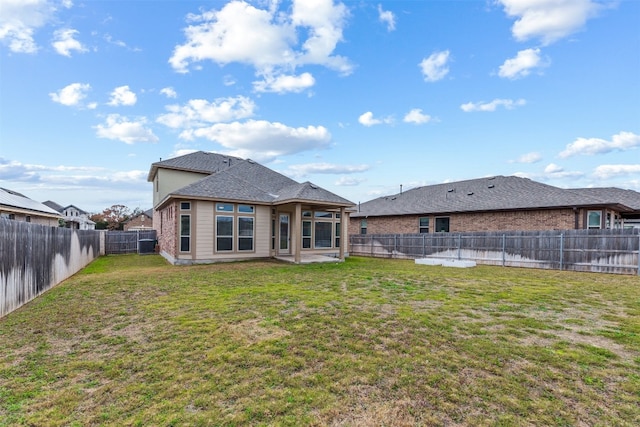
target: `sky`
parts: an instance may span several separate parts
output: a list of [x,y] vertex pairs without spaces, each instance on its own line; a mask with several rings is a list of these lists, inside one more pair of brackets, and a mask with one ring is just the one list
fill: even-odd
[[498,175],[516,175],[563,188],[618,187],[640,191],[640,1],[634,0],[293,0],[180,0],[0,0],[0,185],[40,202],[51,200],[64,206],[74,205],[89,212],[99,212],[115,204],[144,209],[152,208],[152,187],[147,178],[151,163],[200,150],[249,158],[301,182],[310,181],[356,203],[419,186]]

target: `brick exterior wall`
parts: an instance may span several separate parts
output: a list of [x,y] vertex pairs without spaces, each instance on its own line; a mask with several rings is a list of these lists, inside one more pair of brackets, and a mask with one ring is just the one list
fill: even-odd
[[[464,213],[445,215],[413,215],[374,217],[367,217],[367,234],[410,234],[419,232],[419,217],[429,216],[430,233],[435,232],[435,217],[450,217],[449,232],[500,231],[511,231],[572,229],[576,228],[576,213],[571,209],[557,209],[555,210],[521,211]],[[349,230],[353,234],[359,234],[362,217],[350,218]],[[583,228],[584,220],[583,211],[578,210],[578,228]]]
[[144,214],[141,214],[128,221],[124,226],[124,231],[146,229],[153,229],[153,219],[148,217]]
[[176,249],[177,247],[177,224],[176,215],[179,215],[179,207],[178,202],[173,202],[164,207],[161,211],[154,210],[153,219],[153,224],[155,231],[156,229],[159,250],[165,252],[172,257],[176,259],[177,255]]

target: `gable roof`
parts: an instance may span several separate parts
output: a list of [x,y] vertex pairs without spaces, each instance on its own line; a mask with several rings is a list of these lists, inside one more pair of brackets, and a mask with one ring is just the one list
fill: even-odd
[[361,204],[357,212],[351,214],[352,217],[422,214],[428,214],[537,209],[560,208],[584,206],[613,206],[622,211],[632,211],[633,207],[626,204],[621,199],[612,196],[607,199],[600,199],[597,192],[571,190],[563,189],[516,176],[497,176],[419,187],[395,195],[382,197]]
[[42,203],[33,200],[17,192],[2,188],[0,188],[0,206],[6,206],[6,207],[30,211],[47,216],[51,216],[60,217],[60,215],[57,211]]
[[158,168],[172,169],[206,174],[210,174],[218,172],[228,168],[237,161],[242,161],[243,159],[236,157],[210,152],[199,151],[158,162],[152,163],[148,176],[147,181],[152,182],[157,172]]
[[230,166],[173,192],[168,195],[165,201],[173,197],[188,198],[201,198],[223,200],[229,200],[268,204],[277,204],[296,201],[326,204],[341,206],[355,206],[353,203],[337,195],[308,182],[301,184],[252,160],[235,159]]

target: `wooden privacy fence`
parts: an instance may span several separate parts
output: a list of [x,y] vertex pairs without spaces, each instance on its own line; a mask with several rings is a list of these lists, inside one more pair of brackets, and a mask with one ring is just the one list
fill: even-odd
[[0,317],[16,309],[77,272],[98,256],[100,251],[100,233],[92,230],[74,230],[57,227],[52,227],[5,219],[0,219]]
[[613,229],[608,230],[521,231],[499,232],[406,234],[378,235],[351,235],[349,239],[349,255],[355,255],[394,258],[436,258],[472,260],[482,264],[523,267],[629,274],[640,274],[640,229]]
[[110,254],[143,253],[153,253],[155,248],[156,234],[156,230],[139,230],[137,231],[109,231],[105,233],[105,254],[109,255]]

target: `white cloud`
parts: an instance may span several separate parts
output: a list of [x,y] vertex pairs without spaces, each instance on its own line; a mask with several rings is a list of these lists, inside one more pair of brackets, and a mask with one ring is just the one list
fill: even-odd
[[551,163],[545,167],[543,175],[544,179],[555,179],[572,178],[576,178],[584,176],[584,173],[579,171],[565,171],[564,168],[558,165]]
[[[76,83],[72,83],[56,92],[49,93],[50,98],[55,102],[67,106],[82,106],[82,100],[86,98],[88,92],[91,88],[90,84]],[[89,108],[91,108],[91,104]]]
[[316,83],[314,78],[310,73],[306,72],[300,75],[281,75],[277,76],[269,75],[264,76],[264,81],[257,81],[253,83],[254,89],[258,92],[272,92],[279,93],[294,92],[299,93],[311,87]]
[[370,169],[370,166],[365,164],[357,165],[343,165],[327,163],[310,163],[306,164],[291,165],[287,169],[287,175],[297,177],[302,177],[311,174],[348,174],[364,172]]
[[[176,71],[186,73],[192,63],[210,60],[222,65],[233,62],[238,62],[253,65],[259,75],[270,74],[276,76],[302,65],[322,65],[345,74],[352,72],[352,66],[346,58],[332,54],[338,42],[342,41],[342,34],[348,13],[346,7],[341,3],[333,4],[333,0],[294,0],[292,10],[278,10],[279,2],[269,2],[269,9],[260,9],[242,0],[232,0],[219,10],[206,11],[198,15],[191,14],[186,18],[191,24],[183,30],[187,41],[175,47],[169,62]],[[299,34],[306,34],[306,39],[300,40]]]
[[640,147],[640,136],[630,132],[623,131],[613,136],[610,141],[598,138],[578,138],[573,142],[567,145],[565,149],[558,156],[564,158],[570,157],[576,155],[586,155],[603,154],[615,151],[626,151]]
[[364,126],[369,127],[380,124],[389,124],[393,123],[393,118],[389,116],[389,117],[379,119],[373,117],[373,112],[366,112],[358,117],[358,122]]
[[293,154],[305,151],[327,148],[331,141],[331,136],[328,130],[322,126],[292,127],[276,122],[249,120],[245,122],[218,123],[208,127],[185,130],[179,135],[183,139],[204,138],[218,143],[229,150],[228,154],[244,158],[251,158],[258,161],[272,161],[279,156]]
[[432,54],[427,58],[424,58],[419,65],[424,76],[425,81],[432,82],[440,80],[446,76],[449,71],[448,64],[450,57],[450,53],[447,49],[446,51],[436,52]]
[[124,85],[116,88],[111,92],[111,98],[107,105],[116,106],[121,106],[119,105],[130,106],[135,105],[137,101],[137,97],[135,93],[131,91],[128,85]]
[[390,11],[385,11],[383,10],[381,5],[379,4],[378,6],[379,20],[387,25],[387,31],[391,31],[395,30],[395,15]]
[[499,76],[504,78],[513,79],[521,78],[529,75],[532,69],[545,67],[549,65],[549,61],[542,62],[540,55],[540,49],[536,48],[537,49],[526,49],[518,52],[515,58],[507,59],[499,69]]
[[340,177],[336,182],[335,180],[334,185],[339,186],[356,186],[366,181],[366,179],[362,178],[358,178],[350,176],[343,176],[345,177]]
[[506,99],[495,99],[488,103],[479,102],[477,103],[470,102],[465,104],[462,104],[460,108],[466,112],[474,112],[478,111],[485,112],[494,112],[500,105],[506,109],[510,110],[520,106],[524,106],[527,102],[523,99],[516,100]]
[[34,32],[46,24],[53,18],[56,9],[54,3],[46,0],[2,0],[0,7],[1,11],[0,16],[0,39],[4,44],[8,44],[10,51],[18,53],[37,53],[38,47],[34,39]]
[[408,123],[421,124],[428,123],[433,120],[431,116],[426,114],[423,114],[421,109],[413,109],[406,114],[403,120],[404,122]]
[[103,138],[115,140],[119,140],[128,144],[133,144],[139,142],[151,142],[153,143],[159,141],[158,137],[153,134],[152,130],[146,127],[146,118],[139,118],[132,121],[125,117],[118,114],[112,114],[107,116],[105,123],[95,126],[96,134],[99,138]]
[[177,94],[173,87],[165,87],[160,90],[160,93],[164,95],[168,98],[176,98],[177,96]]
[[583,28],[587,20],[595,15],[601,7],[595,0],[497,0],[504,8],[505,13],[516,20],[512,27],[512,35],[519,41],[524,41],[534,38],[539,38],[543,44],[547,45],[567,36]]
[[184,106],[174,105],[170,105],[165,108],[170,112],[158,117],[157,122],[174,129],[181,128],[201,127],[212,123],[225,122],[246,118],[253,116],[256,105],[251,99],[243,96],[239,96],[234,98],[218,98],[211,102],[201,99],[195,99],[189,100]]
[[604,179],[609,178],[615,176],[619,176],[636,174],[640,174],[640,164],[620,164],[618,165],[601,165],[597,167],[594,172],[594,176],[597,178]]
[[71,51],[76,51],[82,53],[88,50],[77,40],[73,37],[78,34],[78,30],[66,28],[64,29],[59,29],[54,32],[54,41],[52,45],[59,54],[64,56],[71,57]]
[[529,164],[536,163],[542,160],[542,156],[537,152],[532,152],[521,155],[518,159],[517,159],[512,162],[520,163],[524,163]]

